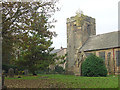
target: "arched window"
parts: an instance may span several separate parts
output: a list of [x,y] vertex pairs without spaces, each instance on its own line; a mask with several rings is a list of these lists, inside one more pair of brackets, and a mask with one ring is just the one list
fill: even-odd
[[103,58],[105,62],[105,52],[103,51],[104,52],[99,52],[99,57]]
[[116,65],[119,66],[120,66],[120,51],[116,51]]

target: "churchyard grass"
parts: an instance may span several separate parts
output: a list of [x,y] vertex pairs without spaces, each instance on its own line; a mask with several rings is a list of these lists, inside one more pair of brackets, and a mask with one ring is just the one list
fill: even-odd
[[44,74],[40,74],[36,76],[23,76],[22,74],[22,78],[15,78],[17,77],[13,78],[9,78],[7,77],[4,79],[8,80],[13,79],[26,80],[30,79],[28,80],[45,80],[43,79],[47,80],[47,78],[50,82],[51,83],[57,83],[58,86],[59,86],[58,84],[63,84],[61,85],[65,88],[117,88],[118,86],[118,76],[114,76],[100,77],[84,77],[80,76],[68,75],[52,74],[48,74],[42,75]]
[[71,75],[44,75],[47,76],[52,79],[54,78],[55,79],[59,82],[61,82],[68,88],[117,88],[118,86],[118,76],[114,77],[116,76],[101,77],[83,77]]

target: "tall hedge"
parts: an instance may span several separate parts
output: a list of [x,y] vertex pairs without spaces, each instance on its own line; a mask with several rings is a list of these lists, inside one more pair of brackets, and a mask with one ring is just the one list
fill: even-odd
[[88,56],[82,64],[82,76],[95,77],[103,76],[107,76],[107,70],[103,59],[94,55],[95,54],[90,54],[92,55]]

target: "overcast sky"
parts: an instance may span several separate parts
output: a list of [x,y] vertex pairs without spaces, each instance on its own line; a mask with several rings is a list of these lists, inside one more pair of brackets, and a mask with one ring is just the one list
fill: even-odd
[[53,38],[53,43],[52,47],[56,47],[54,48],[59,49],[61,46],[65,48],[67,47],[67,37],[66,32],[67,34],[66,29],[67,31],[66,22],[66,18],[68,18],[72,16],[75,16],[76,11],[79,9],[81,9],[85,15],[90,16],[96,19],[96,33],[99,34],[106,33],[114,31],[117,31],[118,29],[118,3],[120,0],[59,0],[59,5],[61,8],[61,10],[60,11],[55,13],[55,16],[54,16],[57,21],[56,25],[55,23],[55,28],[51,30],[55,31],[58,35],[57,37]]

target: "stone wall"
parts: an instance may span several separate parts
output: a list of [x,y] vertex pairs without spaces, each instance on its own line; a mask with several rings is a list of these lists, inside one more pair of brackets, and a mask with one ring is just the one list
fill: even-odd
[[96,35],[96,28],[95,19],[84,15],[83,14],[81,15],[77,15],[73,17],[69,18],[67,18],[67,53],[68,57],[67,55],[68,60],[67,62],[68,66],[67,69],[68,71],[72,71],[74,66],[75,60],[75,56],[76,50],[82,46],[86,41],[89,37],[91,35]]
[[[55,65],[51,65],[48,67],[52,70],[56,69],[55,68],[55,66],[58,65],[59,66],[63,67],[63,69],[67,68],[64,66],[66,66],[66,62],[61,64],[59,63],[62,62],[67,58],[65,57],[64,59],[60,59],[55,61],[55,64],[57,65]],[[66,54],[67,48],[62,48],[61,46],[61,49],[56,53],[58,58],[60,56],[65,56]]]

